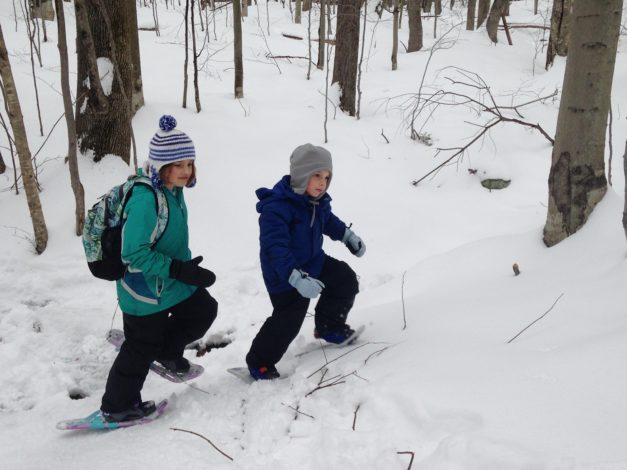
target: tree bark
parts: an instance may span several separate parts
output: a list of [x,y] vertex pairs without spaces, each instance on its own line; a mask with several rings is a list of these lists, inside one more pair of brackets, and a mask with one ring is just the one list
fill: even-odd
[[476,13],[477,7],[477,0],[468,0],[467,13],[467,17],[466,28],[469,32],[475,30]]
[[328,0],[320,0],[320,13],[318,35],[318,52],[317,67],[320,71],[324,69],[325,59],[325,46],[327,38],[326,29],[326,24],[327,4]]
[[234,64],[235,68],[234,91],[235,98],[244,98],[243,85],[243,72],[242,43],[241,9],[239,0],[233,0],[233,15],[234,37]]
[[508,4],[509,0],[495,0],[490,10],[488,18],[486,24],[486,28],[488,35],[490,39],[494,44],[498,42],[497,32],[498,34],[498,25],[502,17],[505,13],[506,8]]
[[31,155],[21,109],[1,25],[0,26],[0,76],[2,80],[9,120],[12,128],[19,160],[21,174],[34,232],[36,253],[41,254],[47,248],[48,234],[41,203],[39,198],[37,184],[31,160]]
[[408,14],[408,18],[409,34],[407,51],[408,53],[421,50],[423,46],[423,32],[421,14],[421,5],[420,0],[408,0],[407,4]]
[[58,40],[58,46],[60,58],[61,72],[61,85],[68,139],[68,161],[71,185],[75,200],[75,235],[80,236],[83,230],[85,212],[84,191],[80,178],[77,157],[77,139],[76,126],[73,109],[71,91],[69,81],[69,70],[67,44],[63,4],[62,0],[55,0],[55,4],[57,12]]
[[549,40],[547,48],[546,65],[545,67],[547,71],[553,63],[556,55],[566,57],[568,50],[568,43],[570,35],[570,18],[572,10],[572,0],[554,0],[551,19]]
[[477,29],[480,27],[487,18],[490,10],[490,0],[479,0],[478,12],[477,17]]
[[[194,95],[195,99],[196,109],[198,113],[201,111],[201,107],[199,91],[198,70],[198,58],[196,38],[195,25],[195,15],[194,13],[196,0],[191,0],[191,23],[192,45],[193,62],[194,78]],[[241,30],[241,17],[239,26]],[[239,4],[239,0],[237,1]]]
[[622,10],[623,0],[583,0],[574,2],[570,47],[567,59],[548,186],[549,190],[548,210],[543,239],[546,246],[552,246],[578,231],[585,223],[596,205],[603,197],[607,188],[604,164],[606,130]]
[[625,148],[625,152],[623,157],[624,161],[624,166],[625,186],[625,199],[623,217],[622,221],[626,237],[627,237],[627,142],[626,140]]
[[301,24],[302,8],[302,0],[296,0],[295,5],[295,13],[294,22],[297,24]]
[[336,49],[332,83],[339,83],[341,89],[340,102],[340,108],[351,116],[355,115],[357,67],[358,63],[360,19],[360,12],[361,0],[338,0],[336,35]]
[[[132,104],[131,111],[133,116],[145,103],[143,92],[143,86],[141,66],[141,58],[140,54],[139,37],[137,18],[137,10],[135,2],[127,2],[128,12],[127,20],[131,52],[132,84],[130,91]],[[158,28],[157,21],[154,26]]]
[[393,21],[393,39],[392,46],[391,63],[391,67],[393,71],[397,70],[398,40],[399,42],[398,36],[399,26],[400,28],[399,19],[400,21],[399,14],[400,7],[402,4],[402,0],[394,0]]
[[[100,0],[80,0],[84,4],[87,18],[92,35],[95,54],[99,61],[98,67],[101,81],[108,84],[108,89],[103,88],[107,105],[106,111],[100,108],[92,102],[92,90],[90,86],[91,81],[86,79],[92,77],[88,68],[92,67],[85,45],[79,41],[77,49],[78,59],[76,118],[77,133],[81,152],[93,151],[94,161],[98,161],[108,154],[117,155],[128,164],[130,160],[131,132],[132,86],[132,62],[131,45],[128,16],[129,5],[134,7],[134,3],[123,0],[106,0],[100,4]],[[110,33],[114,40],[112,45],[110,38]]]

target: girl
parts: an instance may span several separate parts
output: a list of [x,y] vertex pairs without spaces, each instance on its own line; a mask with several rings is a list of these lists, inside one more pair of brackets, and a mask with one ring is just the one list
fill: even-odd
[[[183,373],[189,370],[191,364],[182,355],[187,344],[203,336],[216,318],[218,304],[205,289],[215,283],[215,274],[199,266],[202,256],[192,259],[188,243],[187,211],[182,188],[195,186],[195,149],[192,140],[184,133],[176,129],[176,120],[171,116],[164,115],[159,122],[160,129],[150,141],[149,157],[143,172],[150,177],[152,188],[139,184],[135,185],[124,211],[125,222],[122,233],[122,259],[127,266],[124,277],[116,282],[117,293],[123,316],[125,340],[111,368],[102,400],[101,410],[105,420],[112,422],[139,419],[155,411],[154,401],[142,402],[141,391],[151,363],[156,360],[174,373]],[[156,202],[154,191],[164,191],[168,205],[166,229],[155,244],[155,237],[158,218],[164,214]]]

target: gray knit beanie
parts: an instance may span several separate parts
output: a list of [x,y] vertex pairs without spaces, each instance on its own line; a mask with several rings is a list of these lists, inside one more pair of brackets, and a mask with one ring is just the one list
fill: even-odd
[[299,146],[294,150],[290,158],[290,185],[293,191],[298,194],[304,194],[308,184],[311,175],[317,171],[326,170],[330,171],[328,187],[330,185],[332,174],[332,158],[330,152],[324,148],[307,143]]

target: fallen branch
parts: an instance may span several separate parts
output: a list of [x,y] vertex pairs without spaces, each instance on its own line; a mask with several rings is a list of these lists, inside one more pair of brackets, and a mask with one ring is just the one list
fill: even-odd
[[[509,29],[537,29],[550,30],[549,26],[540,25],[522,24],[511,24],[511,23],[507,25]],[[503,26],[499,26],[499,29],[503,30],[504,28]]]
[[315,417],[311,415],[305,413],[294,407],[290,405],[284,404],[286,403],[280,403],[283,405],[291,409],[297,413],[308,417],[315,420]]
[[553,304],[545,313],[535,320],[522,330],[516,335],[507,342],[507,344],[511,343],[512,342],[525,331],[538,321],[546,316],[554,307],[564,294],[563,293],[558,296],[558,297]]
[[192,431],[176,428],[169,428],[172,429],[170,430],[183,432],[195,435],[205,440],[206,441],[215,449],[221,454],[230,460],[233,461],[234,459],[214,445],[209,439],[202,435],[198,433]]
[[360,408],[360,404],[358,404],[354,412],[354,417],[352,426],[352,430],[355,431],[356,422],[357,416],[357,414]]
[[407,328],[406,313],[405,307],[404,292],[405,276],[407,272],[408,271],[404,271],[402,276],[401,291],[402,308],[403,314],[403,319],[404,325],[402,329],[404,330]]
[[346,383],[344,379],[356,373],[356,370],[350,373],[340,376],[336,376],[332,382],[324,385],[322,385],[322,381],[312,390],[304,396],[307,397],[320,390],[338,385]]
[[328,361],[322,366],[313,372],[308,376],[307,377],[308,379],[312,377],[314,375],[322,370],[329,364],[336,361],[341,358],[361,348],[370,344],[370,342],[369,342],[362,344],[355,347],[343,354],[342,354],[335,358],[330,361]]
[[383,348],[372,353],[364,360],[364,365],[366,365],[369,360],[373,357],[376,357],[380,355],[392,346],[388,345]]
[[414,457],[414,452],[410,451],[400,451],[396,453],[399,455],[411,455],[411,457],[407,470],[409,470],[412,468]]

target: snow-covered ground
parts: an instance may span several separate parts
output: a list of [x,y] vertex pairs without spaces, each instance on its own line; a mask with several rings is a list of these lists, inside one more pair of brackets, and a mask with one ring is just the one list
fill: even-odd
[[[97,409],[115,352],[104,338],[109,328],[122,326],[113,285],[90,276],[79,238],[73,235],[73,198],[64,157],[67,143],[63,121],[52,131],[63,110],[60,93],[56,24],[48,23],[49,42],[42,45],[43,68],[36,67],[45,133],[53,132],[37,157],[43,209],[49,232],[48,249],[36,256],[25,195],[12,192],[13,170],[3,133],[1,153],[10,168],[0,178],[0,353],[0,468],[5,469],[334,469],[435,470],[627,470],[627,263],[622,218],[624,182],[621,155],[627,135],[625,124],[627,69],[626,36],[620,39],[613,93],[613,186],[580,232],[549,250],[542,243],[551,147],[540,133],[510,123],[497,126],[459,161],[415,186],[411,185],[451,154],[435,150],[462,146],[488,118],[458,106],[438,109],[429,121],[420,116],[421,131],[431,135],[433,147],[410,140],[405,121],[424,74],[423,94],[447,87],[452,65],[481,75],[501,105],[530,101],[561,88],[565,59],[545,72],[541,29],[513,29],[514,46],[490,44],[485,31],[467,32],[461,6],[446,10],[438,22],[438,39],[446,30],[454,45],[433,52],[433,18],[425,19],[425,50],[407,55],[400,46],[398,71],[390,71],[391,17],[385,12],[380,21],[369,4],[360,121],[329,107],[328,144],[324,144],[325,71],[314,68],[308,81],[306,59],[271,59],[267,56],[307,56],[307,42],[286,38],[280,33],[307,35],[306,26],[293,25],[287,5],[258,3],[244,21],[244,100],[233,99],[231,14],[219,9],[204,52],[200,80],[202,112],[196,113],[191,92],[188,109],[182,109],[183,35],[181,10],[159,8],[160,33],[140,31],[145,105],[133,120],[140,161],[144,159],[160,115],[172,113],[196,144],[199,185],[187,191],[192,249],[219,278],[210,291],[220,304],[218,318],[205,339],[231,343],[193,360],[205,366],[206,373],[190,384],[176,385],[149,374],[143,398],[172,400],[164,416],[150,425],[108,432],[62,432],[54,428],[57,421],[83,416]],[[361,291],[348,323],[367,326],[359,345],[341,350],[324,348],[312,337],[313,321],[310,317],[278,367],[285,379],[246,385],[225,370],[242,364],[251,341],[271,309],[259,268],[255,188],[273,185],[287,170],[291,149],[304,142],[327,146],[334,156],[333,208],[368,243],[366,256],[357,260],[340,243],[326,242],[327,253],[348,261],[359,274]],[[33,153],[44,143],[37,121],[28,44],[21,19],[16,29],[11,2],[1,2],[0,21],[10,53]],[[80,169],[88,206],[131,171],[117,157],[107,157],[98,165],[81,156]],[[524,117],[554,135],[559,99],[538,102],[523,109]],[[550,14],[550,2],[541,1],[541,14],[534,17],[532,0],[512,2],[510,23],[543,23]],[[478,183],[483,175],[513,180],[507,189],[489,192]],[[69,37],[74,38],[73,6],[65,3]],[[140,26],[152,23],[150,8],[139,8]],[[198,433],[234,460],[229,460],[201,437],[172,428]],[[408,30],[405,17],[400,37],[406,44]],[[518,333],[545,313],[542,318],[509,343]],[[330,89],[331,101],[337,103],[337,90]],[[83,400],[69,399],[75,393],[87,395]]]

